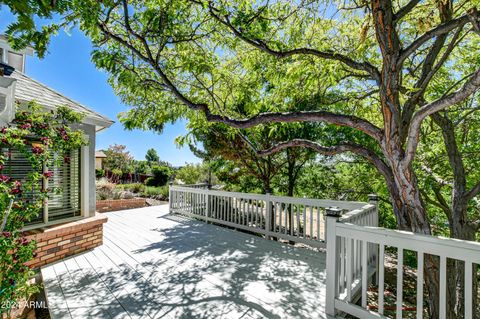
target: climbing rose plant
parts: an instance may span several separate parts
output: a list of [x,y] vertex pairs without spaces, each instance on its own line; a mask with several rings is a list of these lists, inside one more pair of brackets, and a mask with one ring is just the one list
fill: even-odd
[[[34,272],[25,264],[35,256],[36,243],[28,239],[22,231],[25,224],[38,216],[47,200],[50,194],[62,192],[61,188],[44,188],[45,182],[53,177],[52,168],[69,162],[71,151],[79,148],[87,143],[80,130],[72,128],[72,124],[79,123],[82,118],[81,114],[76,113],[65,107],[58,107],[55,111],[45,112],[38,104],[31,102],[24,110],[17,112],[16,116],[12,123],[7,126],[0,128],[0,295],[0,313],[9,313],[16,302],[22,298],[27,298],[39,289],[35,285],[28,283]],[[13,151],[19,152],[25,157],[31,166],[30,173],[19,180],[13,177],[7,165]],[[45,163],[49,163],[47,169],[43,168]]]

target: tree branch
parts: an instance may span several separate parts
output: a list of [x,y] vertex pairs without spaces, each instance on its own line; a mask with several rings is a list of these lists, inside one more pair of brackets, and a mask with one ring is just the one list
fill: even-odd
[[480,86],[480,69],[478,69],[464,85],[457,91],[430,103],[420,108],[414,115],[408,133],[408,139],[406,149],[406,154],[402,162],[403,162],[404,167],[408,166],[414,158],[415,152],[418,145],[421,125],[425,118],[437,112],[462,101],[477,91]]
[[479,15],[477,11],[473,11],[472,13],[464,15],[456,19],[451,20],[441,24],[434,28],[428,31],[421,36],[415,40],[407,47],[403,50],[398,58],[397,65],[399,68],[408,56],[409,56],[421,46],[428,41],[433,38],[447,33],[472,21],[472,19],[478,19]]
[[324,155],[335,155],[347,152],[350,152],[361,156],[366,159],[376,167],[384,177],[390,179],[392,176],[391,170],[387,165],[375,152],[357,144],[345,143],[330,147],[323,146],[316,142],[303,139],[292,139],[292,140],[279,143],[266,150],[257,151],[258,156],[267,156],[281,151],[287,148],[294,147],[305,147],[310,148]]
[[262,51],[279,58],[285,58],[299,54],[310,55],[325,59],[338,61],[354,69],[364,71],[368,73],[378,84],[380,81],[380,73],[376,67],[367,62],[358,62],[345,55],[331,51],[321,51],[309,48],[299,48],[283,51],[273,49],[267,45],[267,43],[260,39],[251,39],[245,35],[232,24],[227,16],[222,19],[219,14],[220,11],[212,5],[210,1],[208,5],[209,6],[210,14],[219,22],[231,30],[234,35],[243,41]]
[[478,182],[472,189],[465,194],[465,198],[467,202],[468,201],[472,199],[480,193],[480,182]]
[[411,11],[420,1],[421,0],[410,0],[404,7],[400,8],[398,12],[394,15],[394,21],[396,22],[401,19]]

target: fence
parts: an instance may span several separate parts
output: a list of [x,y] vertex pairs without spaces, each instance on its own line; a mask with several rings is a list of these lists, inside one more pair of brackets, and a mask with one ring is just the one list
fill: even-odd
[[[428,236],[378,228],[378,212],[375,197],[370,198],[370,203],[336,201],[241,193],[210,190],[196,187],[180,186],[170,186],[170,211],[200,219],[264,235],[327,249],[326,309],[327,315],[347,314],[360,318],[386,318],[385,293],[385,270],[386,252],[396,252],[396,281],[393,288],[397,293],[394,308],[390,315],[402,319],[404,302],[403,293],[405,256],[412,254],[417,262],[416,273],[416,318],[424,318],[424,278],[425,260],[435,258],[439,261],[439,291],[440,319],[447,318],[447,260],[460,261],[464,266],[464,318],[473,318],[473,274],[480,263],[480,243]],[[370,308],[367,292],[374,289],[379,300],[369,300],[377,305]]]
[[[327,285],[326,310],[328,315],[335,315],[340,312],[347,313],[359,318],[384,318],[385,309],[385,270],[384,263],[387,249],[396,251],[397,269],[396,283],[394,289],[397,293],[393,314],[397,318],[403,318],[403,283],[405,254],[409,250],[417,259],[416,277],[416,318],[424,318],[424,273],[426,257],[439,259],[439,291],[440,319],[447,317],[447,259],[455,260],[463,262],[465,271],[464,302],[465,311],[464,318],[472,318],[474,312],[472,298],[472,273],[480,261],[480,243],[437,237],[420,235],[408,232],[390,230],[349,223],[360,218],[366,223],[370,217],[358,215],[350,218],[327,217],[328,236],[327,241]],[[376,279],[376,291],[379,299],[370,301],[378,303],[378,307],[369,307],[367,292],[371,270],[379,267]],[[359,306],[354,299],[355,291],[359,291],[361,301]],[[378,267],[375,261],[378,253]]]
[[357,217],[356,221],[375,226],[377,215],[376,207],[368,203],[324,200],[255,194],[219,191],[185,186],[170,186],[170,211],[239,229],[245,230],[263,235],[307,244],[316,247],[322,248],[326,247],[325,242],[326,234],[324,215],[327,208],[335,206],[342,212],[346,212],[352,220]]

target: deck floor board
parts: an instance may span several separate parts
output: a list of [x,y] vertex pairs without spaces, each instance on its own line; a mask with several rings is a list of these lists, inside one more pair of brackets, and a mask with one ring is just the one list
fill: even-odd
[[45,289],[52,319],[114,318],[327,318],[324,312],[325,288],[325,253],[294,247],[176,215],[169,215],[167,205],[153,207],[108,213],[109,220],[104,226],[104,244],[93,250],[42,268]]

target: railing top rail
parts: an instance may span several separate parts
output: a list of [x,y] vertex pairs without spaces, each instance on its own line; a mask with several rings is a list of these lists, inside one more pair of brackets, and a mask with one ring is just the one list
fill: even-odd
[[370,204],[363,202],[328,200],[305,198],[300,198],[281,196],[235,192],[201,189],[175,185],[171,185],[172,190],[184,191],[186,192],[206,194],[208,191],[208,194],[216,196],[237,197],[244,199],[266,200],[267,198],[271,201],[282,203],[315,206],[325,208],[335,206],[348,211],[358,210],[357,213],[361,211],[362,209],[370,206]]
[[172,185],[172,187],[183,187],[187,188],[196,187],[208,186],[210,184],[206,183],[198,183],[196,184],[186,184],[176,185]]
[[377,227],[361,226],[348,223],[336,223],[337,228],[336,232],[338,236],[363,240],[372,243],[382,244],[386,246],[390,246],[415,251],[462,260],[480,264],[480,243],[471,241],[467,241],[451,238],[429,236],[406,231],[386,229]]

